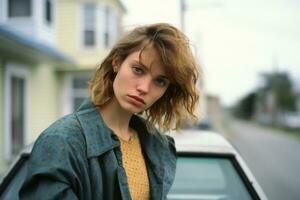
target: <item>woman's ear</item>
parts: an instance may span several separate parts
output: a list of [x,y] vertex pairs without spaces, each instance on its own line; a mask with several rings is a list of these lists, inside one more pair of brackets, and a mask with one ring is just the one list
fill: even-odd
[[115,73],[118,72],[118,67],[115,65],[111,66],[113,67],[113,70]]
[[117,56],[114,56],[112,62],[113,71],[116,72],[118,72],[119,67],[119,63],[116,57]]

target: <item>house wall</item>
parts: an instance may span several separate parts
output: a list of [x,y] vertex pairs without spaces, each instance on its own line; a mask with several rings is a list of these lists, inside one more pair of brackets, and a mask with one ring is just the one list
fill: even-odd
[[5,73],[4,71],[6,66],[11,67],[21,67],[28,72],[28,80],[26,90],[26,95],[25,104],[26,108],[25,115],[25,145],[32,143],[38,137],[40,133],[58,118],[58,95],[59,86],[56,75],[55,68],[51,64],[47,64],[31,65],[27,63],[16,63],[13,61],[5,61],[5,67],[0,60],[0,103],[0,164],[0,175],[4,173],[4,172],[12,161],[10,158],[8,161],[6,153],[8,147],[5,143],[6,139],[5,132],[6,134],[4,118],[6,114],[4,110],[4,106],[9,106],[5,102],[4,87]]
[[5,16],[5,11],[4,13],[5,9],[5,4],[4,0],[0,0],[0,24],[4,22]]
[[28,140],[29,143],[35,140],[41,132],[51,124],[58,116],[58,107],[59,107],[58,103],[57,90],[59,89],[57,83],[56,73],[52,65],[45,64],[41,64],[41,65],[34,67],[31,72],[30,87],[29,95],[31,99],[30,104],[30,108],[27,110],[30,110],[29,117],[29,124],[28,124],[30,132]]
[[[75,74],[83,72],[87,73],[95,68],[96,64],[99,63],[108,52],[106,49],[102,48],[90,51],[81,48],[80,28],[81,8],[82,2],[88,2],[84,0],[75,1],[65,0],[52,0],[54,13],[53,20],[55,24],[51,27],[47,27],[43,22],[44,19],[40,19],[43,15],[43,4],[44,0],[35,0],[33,7],[34,16],[29,18],[8,20],[4,10],[7,0],[0,0],[0,23],[9,25],[25,35],[37,38],[50,44],[59,44],[59,48],[65,53],[70,55],[77,61],[79,65],[78,69],[74,69],[71,71],[62,71],[58,72],[56,67],[51,64],[37,64],[21,63],[13,63],[16,61],[8,61],[2,62],[0,56],[0,175],[6,170],[10,161],[6,160],[5,129],[5,105],[5,78],[5,67],[8,62],[12,66],[20,64],[25,69],[28,75],[27,86],[26,113],[26,136],[25,140],[26,144],[32,143],[39,135],[47,127],[63,114],[65,114],[71,110],[68,106],[71,100],[65,101],[65,99],[70,97],[66,96],[63,91],[68,91],[72,95],[72,86],[70,85],[72,77]],[[103,4],[112,6],[121,17],[123,11],[115,0],[106,0],[102,1],[98,0],[89,0],[89,2],[97,2],[98,5]],[[117,34],[121,31],[115,31]]]
[[4,108],[3,110],[4,104],[3,100],[4,94],[4,83],[3,85],[4,79],[4,74],[3,70],[4,70],[3,62],[0,58],[0,175],[3,174],[4,170],[6,169],[4,163],[4,127],[3,120],[4,122]]
[[[64,115],[72,112],[76,106],[75,100],[78,100],[77,89],[73,89],[72,82],[77,77],[85,77],[90,73],[94,71],[97,66],[108,53],[109,49],[104,47],[104,25],[105,7],[108,6],[112,9],[112,16],[116,15],[118,19],[122,17],[124,10],[116,0],[80,0],[76,1],[62,0],[57,2],[57,29],[57,43],[59,49],[74,59],[76,63],[76,67],[70,71],[61,71],[59,75],[60,80],[58,83],[60,88],[58,96],[60,97],[60,115]],[[83,45],[83,7],[84,3],[94,3],[96,6],[96,20],[95,24],[96,28],[96,37],[95,35],[96,45],[88,48]],[[109,43],[114,43],[121,31],[120,20],[119,20],[117,26],[112,25],[110,32],[111,35]]]
[[79,24],[78,22],[79,18],[79,14],[80,13],[76,12],[77,8],[77,3],[75,3],[79,1],[74,1],[62,0],[57,2],[57,20],[57,31],[57,35],[58,35],[57,39],[58,47],[63,51],[68,54],[72,55],[78,48],[78,44],[79,32],[77,31],[79,28]]
[[45,21],[45,0],[37,0],[31,1],[32,12],[32,16],[28,17],[20,17],[8,18],[8,8],[7,4],[8,0],[0,0],[0,24],[4,24],[10,27],[16,31],[25,35],[29,37],[32,37],[40,41],[46,42],[47,44],[54,45],[56,44],[56,39],[55,34],[56,24],[55,26],[56,19],[55,14],[56,0],[51,0],[53,13],[52,18],[52,24],[48,25]]
[[24,63],[17,62],[13,60],[7,60],[3,59],[1,62],[1,75],[0,73],[1,81],[1,86],[0,84],[1,92],[1,96],[0,100],[1,104],[0,114],[1,112],[0,121],[1,132],[0,137],[1,137],[0,148],[0,174],[3,174],[4,171],[14,159],[11,155],[12,154],[11,149],[11,137],[7,134],[11,131],[10,127],[11,123],[11,113],[12,115],[11,108],[11,89],[10,80],[11,76],[15,76],[24,78],[25,82],[24,86],[24,97],[23,101],[25,105],[24,118],[24,140],[25,144],[27,143],[28,129],[28,112],[27,108],[29,104],[28,104],[30,99],[28,93],[28,88],[30,87],[29,82],[29,78],[30,70],[28,64]]
[[50,24],[47,23],[45,17],[45,12],[46,14],[45,7],[45,0],[36,0],[36,2],[34,5],[35,14],[34,18],[36,23],[35,22],[36,30],[36,34],[39,40],[47,42],[49,44],[56,45],[56,17],[55,13],[56,5],[56,0],[51,0],[52,6],[52,23]]
[[[104,48],[104,40],[102,32],[104,21],[104,6],[110,6],[115,14],[119,19],[123,14],[123,12],[118,4],[113,0],[104,0],[106,1],[93,0],[85,1],[87,0],[71,1],[63,0],[57,2],[57,22],[57,42],[59,49],[66,53],[70,55],[76,60],[79,65],[78,67],[81,71],[81,69],[94,69],[99,62],[107,55],[109,49]],[[97,20],[96,24],[96,29],[99,33],[96,33],[96,40],[97,46],[89,49],[84,48],[82,42],[82,22],[83,18],[82,11],[82,5],[87,2],[94,2],[96,5],[96,14]],[[110,32],[114,41],[116,40],[121,31],[120,24],[117,24],[117,28],[113,28]]]

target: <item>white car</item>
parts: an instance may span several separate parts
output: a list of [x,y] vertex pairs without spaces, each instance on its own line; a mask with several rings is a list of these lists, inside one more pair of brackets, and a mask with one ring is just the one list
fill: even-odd
[[178,200],[180,199],[189,200],[267,200],[267,198],[260,186],[240,155],[230,143],[221,135],[210,131],[188,130],[183,130],[178,133],[171,133],[170,135],[174,137],[178,154],[177,169],[174,183],[168,196],[168,200]]
[[[259,200],[268,200],[252,174],[241,157],[231,144],[221,135],[207,131],[193,130],[186,130],[176,134],[170,134],[175,138],[176,146],[178,153],[177,169],[174,183],[168,196],[168,200]],[[24,180],[27,169],[27,161],[30,155],[32,144],[22,151],[20,155],[4,177],[0,182],[0,199],[16,199],[16,194]]]

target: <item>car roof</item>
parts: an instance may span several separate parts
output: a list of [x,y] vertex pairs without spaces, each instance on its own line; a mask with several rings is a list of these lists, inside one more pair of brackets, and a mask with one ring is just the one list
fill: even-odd
[[171,135],[175,140],[176,147],[178,152],[189,152],[208,153],[223,154],[225,153],[236,154],[236,151],[232,145],[222,135],[212,131],[200,130],[188,129],[184,129],[179,131],[169,133],[170,137]]

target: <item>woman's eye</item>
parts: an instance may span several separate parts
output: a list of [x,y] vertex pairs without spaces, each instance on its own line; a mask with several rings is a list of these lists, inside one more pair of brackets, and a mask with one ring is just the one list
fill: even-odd
[[138,67],[132,67],[133,72],[136,74],[143,74],[143,72],[144,72],[142,68]]
[[161,87],[163,87],[167,85],[167,81],[166,80],[162,78],[159,78],[155,80],[156,84]]

